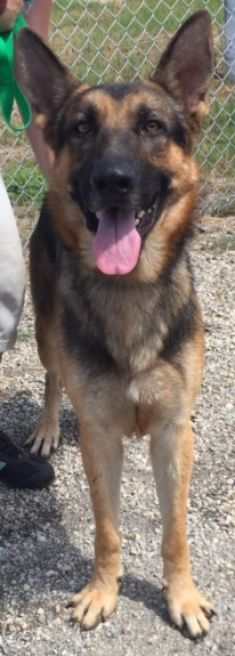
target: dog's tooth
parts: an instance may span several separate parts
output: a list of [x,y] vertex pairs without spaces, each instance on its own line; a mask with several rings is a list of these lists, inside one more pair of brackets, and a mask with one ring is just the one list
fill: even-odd
[[140,219],[144,217],[145,211],[144,210],[140,210],[137,214],[137,217]]
[[140,220],[141,219],[137,218],[135,220],[135,225],[137,226],[139,224]]

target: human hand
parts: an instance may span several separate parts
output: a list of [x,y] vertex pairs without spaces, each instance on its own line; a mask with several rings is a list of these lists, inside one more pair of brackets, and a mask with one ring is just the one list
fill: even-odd
[[0,13],[1,13],[6,10],[14,11],[17,15],[18,14],[23,10],[23,4],[24,4],[23,0],[0,0]]
[[0,0],[0,32],[11,30],[15,22],[17,17],[23,9],[23,0]]

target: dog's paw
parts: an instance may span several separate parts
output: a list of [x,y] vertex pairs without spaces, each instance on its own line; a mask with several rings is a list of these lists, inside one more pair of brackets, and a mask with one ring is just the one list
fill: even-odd
[[169,586],[165,591],[170,616],[173,622],[180,628],[186,628],[191,638],[196,639],[200,638],[207,634],[210,628],[210,618],[214,613],[213,605],[201,595],[193,583],[184,587],[180,585]]
[[72,621],[79,621],[82,630],[90,630],[96,628],[98,624],[107,619],[115,610],[117,603],[117,585],[108,586],[98,580],[95,580],[82,589],[80,593],[76,594],[68,605],[74,607],[71,618]]
[[25,444],[31,447],[30,450],[32,454],[37,455],[37,454],[44,458],[50,457],[50,454],[58,448],[60,431],[58,424],[55,424],[55,422],[47,421],[41,421],[37,427],[26,441]]

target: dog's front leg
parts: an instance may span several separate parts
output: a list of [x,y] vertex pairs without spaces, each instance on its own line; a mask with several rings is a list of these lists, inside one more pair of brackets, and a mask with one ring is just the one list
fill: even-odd
[[190,423],[180,427],[169,423],[164,427],[158,427],[151,433],[151,456],[161,510],[163,525],[162,553],[164,565],[163,577],[166,588],[166,597],[171,618],[176,625],[182,628],[185,623],[191,637],[196,638],[208,632],[209,628],[208,618],[211,614],[213,609],[211,604],[200,594],[193,581],[191,573],[190,558],[186,532],[186,517],[187,501],[193,458],[193,433]]
[[81,622],[82,629],[92,629],[113,613],[117,603],[119,581],[122,574],[121,561],[121,544],[118,528],[120,482],[122,461],[122,445],[121,438],[116,429],[98,428],[88,422],[84,423],[80,416],[81,436],[81,448],[85,471],[88,479],[95,518],[96,528],[95,553],[95,566],[92,580],[81,592],[75,595],[71,603],[74,608],[72,618]]

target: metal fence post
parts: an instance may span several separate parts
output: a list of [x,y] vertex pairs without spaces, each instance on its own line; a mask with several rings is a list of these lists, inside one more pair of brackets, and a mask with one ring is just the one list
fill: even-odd
[[235,81],[235,0],[224,0],[225,12],[225,57],[228,69],[228,78]]

